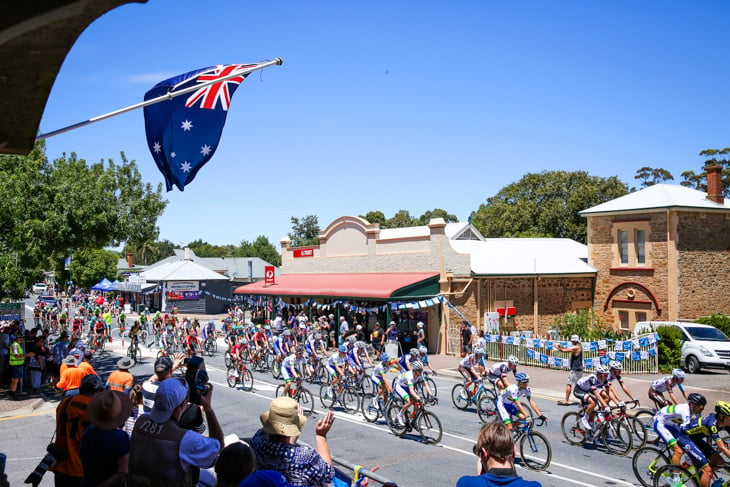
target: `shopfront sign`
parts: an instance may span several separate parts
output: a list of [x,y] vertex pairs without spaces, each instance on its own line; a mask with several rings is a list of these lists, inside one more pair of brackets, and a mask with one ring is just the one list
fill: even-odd
[[171,281],[167,283],[167,289],[166,296],[168,300],[198,300],[200,297],[199,285],[198,281]]
[[313,257],[314,255],[314,248],[299,248],[293,250],[293,258],[308,257]]
[[265,270],[264,274],[265,278],[265,284],[267,285],[271,285],[275,284],[275,267],[273,266],[265,266]]

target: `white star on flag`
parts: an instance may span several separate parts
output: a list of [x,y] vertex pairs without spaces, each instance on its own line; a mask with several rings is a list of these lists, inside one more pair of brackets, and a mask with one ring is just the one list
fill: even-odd
[[181,170],[184,172],[190,172],[191,168],[190,162],[186,161],[181,165]]
[[153,145],[153,151],[156,153],[160,153],[161,149],[161,145],[159,142],[155,142]]
[[187,120],[186,120],[182,123],[181,128],[185,131],[190,131],[193,126],[191,121]]
[[176,153],[175,152],[171,152],[171,154],[170,154],[172,158],[175,158],[176,157]]
[[202,146],[201,149],[201,153],[204,155],[208,155],[211,151],[211,147],[206,144],[207,145]]

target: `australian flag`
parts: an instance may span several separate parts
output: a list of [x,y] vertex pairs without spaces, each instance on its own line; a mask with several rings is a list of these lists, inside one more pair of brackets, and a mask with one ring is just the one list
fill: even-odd
[[196,174],[213,155],[218,146],[233,94],[238,86],[256,65],[233,64],[209,67],[189,72],[166,80],[159,83],[146,93],[144,99],[148,100],[204,83],[234,75],[238,72],[242,73],[219,82],[207,85],[183,95],[144,107],[145,126],[148,146],[157,165],[164,176],[168,192],[176,185],[180,191],[195,178]]

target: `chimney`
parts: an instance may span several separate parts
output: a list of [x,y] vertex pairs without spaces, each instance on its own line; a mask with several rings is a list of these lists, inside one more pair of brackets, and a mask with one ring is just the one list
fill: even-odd
[[707,182],[707,199],[708,199],[719,204],[724,204],[722,174],[722,167],[718,165],[706,166]]
[[190,248],[186,248],[188,247],[184,248],[184,260],[191,260],[191,255]]
[[130,268],[134,267],[133,260],[133,253],[127,253],[126,258],[127,256],[127,263],[129,268]]

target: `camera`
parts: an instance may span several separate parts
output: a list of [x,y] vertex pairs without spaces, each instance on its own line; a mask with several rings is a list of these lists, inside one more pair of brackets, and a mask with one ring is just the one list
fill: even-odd
[[62,456],[60,450],[59,452],[54,443],[50,443],[46,449],[47,453],[39,463],[35,469],[24,481],[25,484],[30,484],[34,487],[38,486],[47,470],[55,465]]

